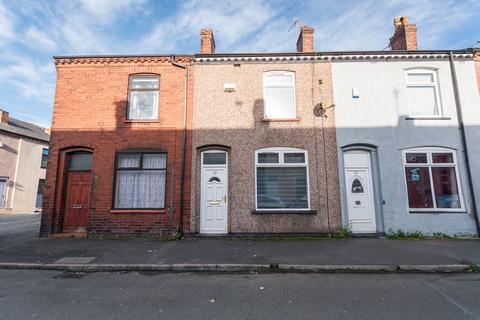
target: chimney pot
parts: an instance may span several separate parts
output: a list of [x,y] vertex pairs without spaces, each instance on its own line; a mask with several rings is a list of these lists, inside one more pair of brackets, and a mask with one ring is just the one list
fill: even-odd
[[306,26],[302,26],[300,29],[300,33],[297,42],[297,52],[313,52],[314,50],[314,28],[312,27]]
[[212,29],[202,29],[201,32],[201,48],[200,50],[201,54],[211,54],[215,53],[215,42],[214,38],[213,31]]
[[391,50],[417,50],[418,46],[417,41],[417,31],[416,24],[409,24],[409,18],[405,16],[399,16],[394,18],[394,22],[395,30],[394,35],[390,39],[390,46]]
[[9,113],[6,111],[2,109],[0,109],[0,123],[6,123],[8,124],[9,117]]

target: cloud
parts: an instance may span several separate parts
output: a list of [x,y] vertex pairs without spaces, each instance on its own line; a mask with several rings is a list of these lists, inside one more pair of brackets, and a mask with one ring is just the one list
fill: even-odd
[[13,39],[15,37],[14,26],[14,17],[12,13],[5,7],[1,1],[0,2],[0,45],[4,44],[9,40]]
[[47,51],[53,51],[57,49],[57,46],[55,41],[53,38],[37,28],[38,27],[33,27],[28,28],[23,37],[25,44],[29,46],[38,50]]
[[109,24],[113,22],[120,17],[126,17],[134,14],[139,11],[150,12],[146,5],[146,0],[100,0],[102,1],[94,0],[81,0],[81,3],[89,14],[95,18],[97,23],[98,22],[101,24]]
[[282,2],[278,1],[276,6],[272,5],[269,1],[241,1],[231,0],[221,1],[199,0],[197,1],[185,1],[180,4],[175,15],[167,19],[156,24],[152,32],[146,35],[139,43],[139,50],[143,50],[149,52],[156,50],[167,51],[173,51],[184,42],[191,42],[195,41],[199,43],[199,33],[201,28],[210,28],[214,29],[218,48],[222,51],[228,51],[234,49],[236,45],[240,45],[243,39],[262,28],[265,24],[281,12]]

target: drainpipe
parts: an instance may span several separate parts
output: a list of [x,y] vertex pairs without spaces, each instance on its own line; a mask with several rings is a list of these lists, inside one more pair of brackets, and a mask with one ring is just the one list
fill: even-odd
[[175,58],[176,57],[172,56],[172,65],[184,69],[184,107],[183,111],[184,115],[183,120],[182,146],[182,155],[180,185],[180,209],[179,226],[177,231],[183,236],[183,230],[184,200],[184,193],[185,173],[186,151],[186,143],[187,135],[186,137],[187,117],[187,105],[188,83],[188,77],[189,75],[188,70],[188,66],[175,62]]
[[480,224],[478,218],[478,214],[477,210],[475,193],[474,188],[472,175],[469,158],[468,148],[466,138],[462,111],[461,102],[459,94],[459,90],[453,53],[451,50],[449,56],[450,65],[455,101],[457,115],[458,119],[458,123],[461,134],[462,145],[464,152],[465,162],[470,193],[470,197],[472,202],[472,213],[475,222],[477,234],[480,238]]

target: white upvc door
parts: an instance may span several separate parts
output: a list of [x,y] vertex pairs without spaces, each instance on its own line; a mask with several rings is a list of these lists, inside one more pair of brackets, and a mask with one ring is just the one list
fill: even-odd
[[352,232],[357,233],[373,233],[377,231],[376,227],[373,186],[372,171],[370,157],[370,153],[361,151],[351,151],[344,154],[345,177],[346,195],[347,195],[349,224]]
[[0,178],[0,208],[4,208],[6,203],[6,195],[7,183],[7,179],[5,178]]
[[201,185],[201,196],[200,219],[200,233],[222,234],[228,233],[228,170],[226,158],[227,154],[223,151],[207,151],[202,154]]

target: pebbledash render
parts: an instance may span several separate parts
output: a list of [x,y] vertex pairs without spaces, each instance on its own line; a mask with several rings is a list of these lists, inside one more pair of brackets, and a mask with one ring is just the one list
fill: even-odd
[[159,56],[118,56],[56,57],[57,80],[52,127],[41,228],[41,235],[63,233],[85,236],[89,234],[153,234],[161,236],[173,234],[182,227],[182,216],[188,229],[190,198],[191,121],[193,69],[190,65],[191,56]]
[[257,233],[322,233],[339,232],[341,228],[340,200],[335,132],[335,117],[332,106],[331,62],[325,59],[313,59],[313,28],[302,27],[297,46],[298,54],[214,54],[215,44],[211,30],[202,30],[202,54],[196,56],[194,63],[195,76],[192,145],[192,212],[189,232],[194,233],[230,233],[234,234]]

